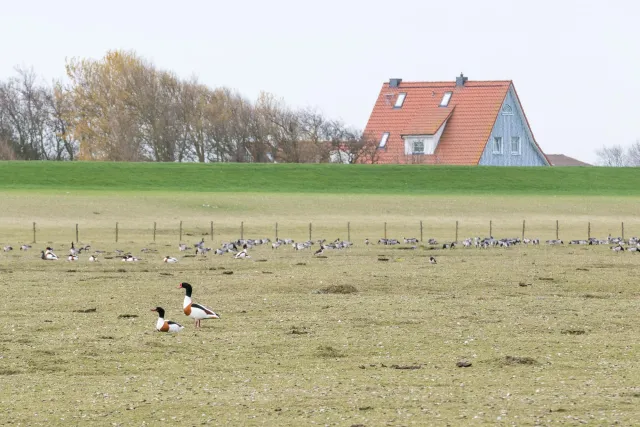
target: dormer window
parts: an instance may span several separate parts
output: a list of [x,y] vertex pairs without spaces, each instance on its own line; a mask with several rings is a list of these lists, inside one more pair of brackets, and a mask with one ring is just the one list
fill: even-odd
[[513,115],[513,111],[511,106],[509,104],[505,104],[502,109],[502,114],[506,116],[508,116]]
[[449,103],[452,96],[452,92],[445,92],[441,101],[440,106],[441,107],[447,107]]
[[396,101],[394,105],[394,108],[401,108],[407,95],[407,93],[399,93],[397,97]]
[[378,148],[385,148],[387,142],[389,137],[389,132],[384,132],[380,140]]

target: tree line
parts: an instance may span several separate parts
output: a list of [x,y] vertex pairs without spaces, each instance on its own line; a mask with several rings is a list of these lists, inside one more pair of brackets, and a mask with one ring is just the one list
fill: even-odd
[[596,151],[597,160],[597,164],[601,166],[616,167],[636,167],[640,166],[640,140],[638,140],[627,147],[619,145],[605,146]]
[[347,163],[377,163],[377,141],[337,120],[330,119],[312,108],[293,109],[271,94],[263,93],[253,102],[230,88],[211,88],[199,82],[197,78],[181,79],[170,71],[162,70],[133,52],[111,51],[99,60],[74,58],[66,62],[66,79],[49,84],[41,83],[33,70],[16,69],[16,75],[0,83],[0,160],[79,160],[189,162],[290,162],[295,163],[338,162]]

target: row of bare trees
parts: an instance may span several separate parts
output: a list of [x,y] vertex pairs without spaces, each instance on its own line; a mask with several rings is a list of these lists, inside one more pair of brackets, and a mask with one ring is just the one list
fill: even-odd
[[196,162],[285,162],[308,163],[314,162],[373,163],[377,161],[377,142],[335,120],[328,119],[313,109],[294,109],[265,92],[254,102],[227,88],[211,88],[198,82],[195,78],[185,80],[168,71],[159,69],[133,52],[111,51],[100,60],[72,59],[66,63],[66,81],[48,85],[39,83],[34,71],[18,69],[16,76],[0,83],[0,159],[49,160],[82,160]]
[[605,146],[596,151],[598,165],[602,166],[617,167],[623,167],[627,166],[632,167],[636,167],[640,166],[640,140],[638,140],[626,148],[620,145]]

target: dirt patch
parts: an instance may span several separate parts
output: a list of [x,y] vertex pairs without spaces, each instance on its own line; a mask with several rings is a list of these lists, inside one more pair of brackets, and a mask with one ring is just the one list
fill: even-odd
[[353,285],[332,285],[327,287],[319,289],[313,292],[317,294],[351,294],[359,292]]
[[561,334],[570,335],[583,335],[587,332],[585,330],[575,329],[566,329],[568,330],[563,330],[562,329]]
[[289,332],[289,334],[296,335],[302,335],[309,334],[309,332],[306,327],[304,327],[292,326]]
[[174,275],[170,273],[160,272],[162,273],[158,273],[162,276],[172,276]]
[[117,317],[123,319],[136,318],[139,316],[135,314],[121,314]]
[[75,310],[72,312],[79,313],[93,313],[97,312],[97,309],[95,308],[89,308],[87,309],[81,309]]
[[329,358],[337,358],[344,357],[344,354],[331,346],[321,346],[323,345],[317,347],[316,354],[318,357]]
[[530,357],[509,356],[505,356],[505,358],[501,360],[502,365],[537,365],[538,363],[536,360]]
[[421,369],[422,366],[420,365],[392,365],[389,367],[393,369],[404,370],[414,370]]
[[0,369],[0,376],[5,376],[21,374],[22,372],[18,370],[8,369]]
[[225,275],[231,275],[235,273],[232,271],[223,271],[222,274]]
[[609,297],[610,296],[606,295],[588,294],[583,295],[583,297],[587,299],[608,299]]

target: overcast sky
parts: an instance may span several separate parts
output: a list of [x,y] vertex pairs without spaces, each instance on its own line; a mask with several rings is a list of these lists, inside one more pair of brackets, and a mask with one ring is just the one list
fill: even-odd
[[546,153],[563,153],[587,161],[595,161],[594,151],[604,144],[630,144],[640,137],[640,1],[565,0],[525,2],[513,0],[399,1],[272,1],[256,0],[216,1],[176,0],[91,2],[74,0],[22,0],[3,3],[0,19],[0,80],[13,75],[15,65],[32,67],[47,81],[64,76],[65,58],[78,57],[100,58],[109,49],[132,49],[161,68],[169,69],[186,78],[195,75],[209,86],[228,86],[253,99],[262,91],[272,92],[294,106],[312,106],[351,125],[364,128],[382,83],[392,77],[421,81],[453,80],[461,71],[472,80],[504,79],[513,80],[537,140]]

